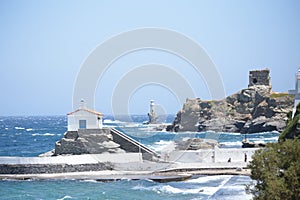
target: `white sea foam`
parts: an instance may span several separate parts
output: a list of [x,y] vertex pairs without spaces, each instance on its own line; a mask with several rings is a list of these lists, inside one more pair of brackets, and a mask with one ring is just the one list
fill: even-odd
[[[271,134],[269,133],[274,134],[280,134],[280,133],[276,131],[272,131],[270,132],[265,132],[253,133],[253,135],[260,135]],[[250,133],[250,135],[251,135],[251,134]]]
[[[232,185],[228,186],[224,186],[223,185],[222,190],[225,190],[225,194],[227,194],[226,196],[222,195],[222,199],[227,200],[238,200],[242,199],[249,200],[253,199],[253,198],[252,194],[246,193],[245,189],[245,185]],[[224,191],[221,192],[224,194]]]
[[265,141],[277,141],[279,137],[277,136],[273,137],[267,138],[264,138]]
[[14,127],[15,129],[20,130],[24,130],[26,128],[20,127]]
[[280,132],[279,132],[275,130],[270,133],[279,134],[280,136]]
[[103,127],[110,128],[114,128],[118,126],[116,125],[109,125],[103,124]]
[[238,141],[234,142],[220,142],[219,144],[222,146],[242,146],[242,142]]
[[[183,188],[179,188],[169,185],[158,185],[150,187],[148,187],[140,185],[134,187],[131,189],[138,190],[142,190],[153,191],[160,194],[160,193],[177,194],[202,194],[211,196],[215,194],[219,189],[223,188],[226,183],[231,179],[232,175],[222,175],[220,176],[205,176],[190,180],[186,181],[184,181],[188,184],[185,186],[189,186],[189,184],[193,184],[193,186],[191,187]],[[208,183],[204,185],[208,185],[213,181],[218,181],[220,182],[218,186],[216,187],[204,187],[199,185],[199,187],[195,186],[195,185],[204,183]],[[243,190],[242,186],[238,185],[240,186],[231,186],[230,189],[239,190]],[[230,187],[225,187],[228,188]]]
[[206,183],[212,181],[220,180],[223,179],[227,179],[233,177],[230,175],[220,175],[216,176],[202,176],[198,178],[194,179],[187,180],[186,182],[189,183]]
[[53,136],[56,134],[49,133],[39,134],[41,133],[33,133],[32,136]]
[[42,135],[46,136],[54,136],[56,134],[46,133]]
[[223,135],[241,135],[241,133],[235,133],[225,132],[220,133]]
[[120,120],[114,120],[107,119],[103,120],[103,123],[110,124],[114,123],[112,124],[118,124],[122,123],[122,124],[127,122],[118,121]]
[[125,125],[125,127],[132,128],[136,127],[140,127],[141,125],[137,123],[129,123]]
[[156,141],[153,145],[149,145],[150,148],[154,150],[159,152],[161,151],[170,145],[174,143],[173,141],[169,141],[161,140],[157,142]]
[[203,192],[201,193],[212,196],[213,195],[220,189],[223,188],[224,185],[230,180],[232,176],[228,176],[230,175],[226,176],[220,176],[221,178],[225,178],[224,179],[220,184],[219,186],[215,187],[205,187],[201,188],[203,189]]
[[88,182],[95,183],[99,183],[95,180],[90,179],[92,180],[90,180],[89,179],[85,180],[82,180],[82,182]]
[[153,191],[159,194],[161,193],[176,194],[195,194],[201,192],[201,187],[199,190],[198,188],[194,189],[190,189],[178,188],[168,185],[161,185],[149,187],[140,186],[140,185],[132,188],[132,189],[137,190],[144,190]]
[[155,188],[153,189],[156,190],[157,190],[161,192],[173,194],[195,194],[200,192],[201,190],[197,188],[195,189],[186,189],[176,188],[172,186],[168,185],[166,185],[161,187]]
[[114,121],[109,119],[105,119],[104,121],[103,119],[103,123],[114,123]]
[[72,199],[72,197],[67,195],[62,198],[56,200],[58,200],[71,199]]
[[260,138],[254,138],[249,141],[253,141],[253,142],[258,144],[261,143],[265,143],[265,140]]
[[25,130],[27,131],[32,131],[33,129],[32,128],[28,128],[28,129]]

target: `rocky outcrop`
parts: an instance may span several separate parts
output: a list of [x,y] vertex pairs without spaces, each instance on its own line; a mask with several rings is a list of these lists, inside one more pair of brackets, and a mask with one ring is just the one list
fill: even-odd
[[70,154],[75,155],[86,154],[90,154],[113,153],[125,153],[125,151],[121,148],[119,144],[118,144],[113,141],[113,137],[109,129],[80,129],[77,131],[70,131],[66,132],[63,138],[55,144],[55,150],[54,155],[63,155]]
[[271,86],[261,85],[252,85],[245,89],[244,89],[235,94],[229,96],[223,100],[205,101],[198,98],[196,99],[188,99],[184,105],[182,110],[178,112],[173,124],[166,129],[170,131],[206,131],[229,132],[254,133],[269,131],[277,131],[281,132],[285,128],[287,119],[287,113],[292,110],[294,102],[294,97],[285,93],[271,93]]
[[217,147],[218,143],[216,140],[210,139],[192,138],[188,138],[190,139],[180,141],[176,141],[175,144],[175,149],[178,150],[191,150],[208,149],[213,149],[216,145]]
[[39,156],[71,155],[92,154],[99,154],[122,153],[141,153],[143,159],[150,160],[154,160],[158,159],[160,155],[154,151],[125,134],[113,128],[104,128],[100,129],[80,129],[77,131],[67,131],[64,136],[61,140],[56,142],[54,151],[47,152]]

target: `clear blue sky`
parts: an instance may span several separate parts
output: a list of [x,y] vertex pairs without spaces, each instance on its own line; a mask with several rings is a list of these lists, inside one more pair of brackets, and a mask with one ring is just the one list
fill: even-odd
[[[42,115],[65,114],[72,110],[72,100],[73,86],[78,72],[82,63],[93,49],[102,42],[116,34],[133,29],[147,27],[156,27],[172,29],[188,36],[204,47],[216,65],[222,77],[226,91],[228,95],[248,86],[248,70],[268,67],[271,71],[273,90],[285,92],[294,87],[294,75],[300,65],[300,1],[238,1],[100,1],[83,1],[70,0],[58,1],[52,0],[34,1],[0,0],[0,89],[1,93],[0,104],[0,115]],[[111,96],[107,95],[111,92],[109,77],[122,77],[117,66],[135,66],[137,59],[139,64],[166,60],[169,65],[181,63],[177,59],[158,51],[154,52],[139,52],[120,59],[112,68],[107,75],[105,84],[98,86],[96,97],[96,109],[106,114],[111,112],[110,104]],[[131,112],[144,114],[148,111],[149,98],[155,98],[158,103],[164,106],[168,113],[176,113],[181,107],[168,92],[156,85],[143,88],[134,94],[129,105]],[[197,81],[191,73],[190,81],[198,96],[203,99],[210,99],[203,83]]]

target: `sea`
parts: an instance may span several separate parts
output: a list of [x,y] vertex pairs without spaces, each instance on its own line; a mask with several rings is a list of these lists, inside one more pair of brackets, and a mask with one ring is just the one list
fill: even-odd
[[[124,180],[109,182],[99,182],[92,180],[26,180],[22,181],[18,180],[0,180],[0,199],[32,199],[36,200],[47,199],[106,199],[110,200],[117,199],[149,199],[162,200],[185,199],[217,199],[224,200],[228,199],[232,200],[237,199],[252,199],[252,196],[245,191],[245,186],[253,181],[249,176],[233,175],[203,176],[194,176],[188,180],[180,182],[159,183],[148,180]],[[67,129],[67,116],[2,116],[0,119],[0,156],[9,156],[34,157],[53,149],[56,141],[60,140],[64,135]],[[149,118],[145,115],[132,115],[128,121],[122,120],[122,117],[104,116],[104,126],[110,127],[114,127],[125,133],[152,149],[158,152],[162,151],[167,145],[174,141],[192,137],[214,139],[218,140],[221,148],[241,148],[242,141],[246,136],[249,141],[263,143],[278,141],[279,132],[270,132],[249,134],[245,135],[237,133],[195,132],[186,132],[178,133],[162,131],[158,131],[149,126],[142,124]],[[165,123],[171,123],[174,119],[175,115],[169,115],[165,117]]]

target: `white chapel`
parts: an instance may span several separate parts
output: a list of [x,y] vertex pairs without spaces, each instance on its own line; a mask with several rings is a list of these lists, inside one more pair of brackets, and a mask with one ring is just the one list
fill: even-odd
[[76,110],[67,114],[68,116],[68,131],[78,131],[78,129],[102,129],[103,127],[102,120],[103,114],[101,113],[87,108],[84,100],[81,100],[80,103],[79,109]]

